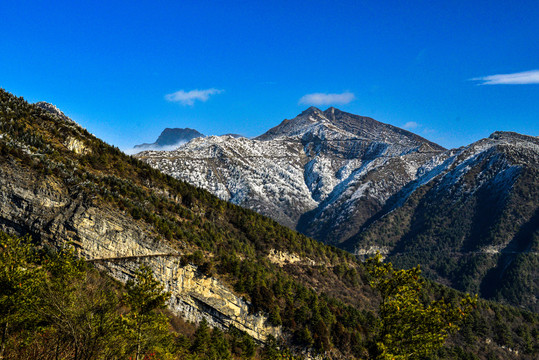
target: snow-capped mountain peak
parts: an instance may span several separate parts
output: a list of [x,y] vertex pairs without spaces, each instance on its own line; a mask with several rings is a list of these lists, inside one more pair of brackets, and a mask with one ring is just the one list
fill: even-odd
[[[443,148],[416,135],[372,119],[347,113],[332,107],[322,111],[315,107],[310,107],[294,118],[283,122],[255,139],[215,136],[194,139],[172,152],[149,151],[136,155],[166,173],[206,189],[222,198],[265,214],[290,227],[296,227],[306,213],[320,213],[352,195],[348,190],[363,186],[365,197],[358,196],[357,192],[352,202],[356,205],[367,198],[381,205],[392,193],[417,176],[417,170],[421,164]],[[370,174],[376,173],[381,167],[386,168],[397,167],[382,186],[371,181],[366,186],[362,180]],[[369,191],[373,187],[379,188],[376,192]]]

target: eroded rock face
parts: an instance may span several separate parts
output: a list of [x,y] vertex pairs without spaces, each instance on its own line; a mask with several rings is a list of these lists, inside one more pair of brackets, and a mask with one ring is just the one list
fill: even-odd
[[57,247],[70,244],[75,246],[81,256],[95,262],[97,266],[106,269],[115,278],[124,282],[132,278],[135,271],[142,263],[152,268],[157,279],[163,283],[167,291],[171,292],[170,309],[188,320],[197,322],[205,317],[211,325],[223,328],[236,327],[262,342],[270,335],[278,338],[281,334],[281,329],[268,324],[264,315],[250,311],[250,304],[236,295],[217,279],[202,275],[193,265],[179,266],[179,251],[160,239],[146,223],[134,221],[130,216],[101,204],[94,204],[90,199],[51,177],[41,177],[29,169],[22,170],[13,164],[0,164],[0,230],[17,235],[31,234],[34,240]]
[[234,327],[245,332],[258,341],[264,342],[269,335],[277,338],[282,335],[281,328],[269,325],[265,316],[261,314],[256,314],[250,311],[250,304],[237,296],[218,280],[200,273],[195,266],[189,265],[181,267],[178,263],[177,258],[169,256],[151,256],[138,259],[123,259],[104,261],[99,261],[99,266],[104,268],[116,278],[124,282],[132,278],[134,272],[142,263],[153,268],[156,277],[172,295],[168,307],[174,312],[189,321],[198,322],[205,318],[211,326],[223,329]]
[[89,150],[83,142],[75,138],[71,137],[66,140],[65,145],[69,150],[79,155],[84,154],[86,154],[90,152]]

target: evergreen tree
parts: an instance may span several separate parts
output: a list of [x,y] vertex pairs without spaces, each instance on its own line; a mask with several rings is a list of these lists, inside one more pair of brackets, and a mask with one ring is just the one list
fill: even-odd
[[470,313],[477,303],[477,296],[473,297],[467,296],[461,300],[459,306],[447,304],[444,300],[430,301],[426,302],[422,301],[421,292],[423,281],[420,276],[421,272],[419,266],[408,270],[395,270],[391,263],[383,263],[380,253],[367,261],[368,270],[372,278],[370,284],[379,291],[382,299],[379,310],[379,322],[376,336],[377,358],[382,359],[421,359],[441,347],[450,333],[458,330],[458,324]]
[[[29,237],[12,237],[0,232],[0,326],[1,336],[0,359],[4,358],[6,346],[11,334],[22,332],[32,326],[38,319],[36,313],[30,310],[39,302],[38,290],[45,280],[45,274],[42,268],[35,264],[35,253],[32,249]],[[21,336],[25,337],[24,332]]]
[[203,318],[198,327],[194,335],[194,340],[192,346],[192,351],[197,354],[201,355],[205,355],[208,350],[210,338],[210,330],[208,326],[207,319]]
[[164,314],[158,311],[166,306],[166,302],[169,298],[170,294],[164,291],[163,285],[153,277],[153,274],[150,268],[143,266],[135,272],[135,280],[128,281],[126,285],[127,290],[124,297],[125,304],[129,306],[130,310],[124,320],[128,335],[132,343],[132,351],[135,355],[134,360],[141,360],[146,352],[152,349],[165,352],[172,339],[168,327],[168,320]]
[[117,341],[119,337],[118,321],[119,317],[117,312],[118,304],[118,297],[110,288],[103,279],[92,273],[84,261],[77,259],[70,251],[60,251],[44,258],[44,267],[50,275],[45,285],[40,289],[40,306],[31,310],[40,315],[44,323],[43,330],[46,334],[53,336],[55,358],[67,357],[76,360],[91,360],[98,358],[100,354],[120,355]]
[[213,360],[229,360],[233,358],[229,349],[230,345],[223,333],[219,328],[213,328],[210,341],[211,347],[210,353],[208,354],[207,358]]

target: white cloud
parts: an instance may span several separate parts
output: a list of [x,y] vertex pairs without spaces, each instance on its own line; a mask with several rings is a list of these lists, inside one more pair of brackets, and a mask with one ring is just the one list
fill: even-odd
[[480,85],[487,85],[510,84],[539,84],[539,70],[532,70],[523,72],[508,74],[501,74],[491,75],[483,77],[479,77],[470,79],[470,80],[475,81],[481,81]]
[[340,94],[316,93],[304,95],[299,101],[299,104],[316,105],[346,104],[347,104],[355,99],[355,95],[350,92],[344,92]]
[[195,101],[200,101],[204,102],[208,100],[211,95],[222,93],[224,90],[215,89],[214,87],[210,89],[200,90],[197,89],[188,91],[180,90],[176,92],[169,94],[165,95],[165,100],[172,102],[178,102],[182,104],[182,105],[186,105],[193,106]]
[[150,150],[155,151],[171,151],[175,150],[186,143],[188,143],[185,141],[181,141],[177,143],[172,145],[161,146],[153,144],[143,144],[146,146],[142,146],[130,148],[122,150],[125,154],[129,155],[133,155],[141,152]]
[[411,121],[406,123],[403,126],[404,129],[412,129],[416,128],[420,126],[417,122]]

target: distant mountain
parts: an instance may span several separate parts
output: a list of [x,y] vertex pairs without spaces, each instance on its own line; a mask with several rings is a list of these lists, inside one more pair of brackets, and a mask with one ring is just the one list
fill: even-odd
[[226,133],[228,134],[224,134],[220,136],[230,136],[235,138],[239,138],[244,137],[244,136],[240,134],[230,133]]
[[285,119],[282,123],[256,138],[259,140],[268,140],[286,137],[298,137],[306,141],[314,139],[333,141],[352,140],[382,143],[395,146],[410,147],[415,147],[419,145],[426,144],[436,150],[444,150],[444,148],[417,135],[389,124],[385,124],[377,121],[371,118],[347,113],[333,107],[328,108],[325,112],[315,107],[310,107],[295,118],[290,120]]
[[136,145],[135,144],[134,149],[138,151],[151,150],[170,150],[179,146],[195,138],[204,137],[204,135],[196,130],[188,128],[165,128],[158,138],[154,143],[147,143]]
[[369,118],[350,114],[331,107],[324,112],[312,106],[293,119],[287,120],[254,139],[223,137],[210,137],[193,141],[172,152],[142,152],[137,157],[166,173],[212,192],[221,198],[271,217],[281,223],[324,242],[338,246],[359,255],[369,255],[381,251],[399,265],[405,267],[421,263],[430,277],[465,291],[478,291],[483,296],[538,310],[539,286],[537,272],[537,215],[539,200],[538,150],[536,137],[501,132],[463,148],[448,150],[413,133]]

